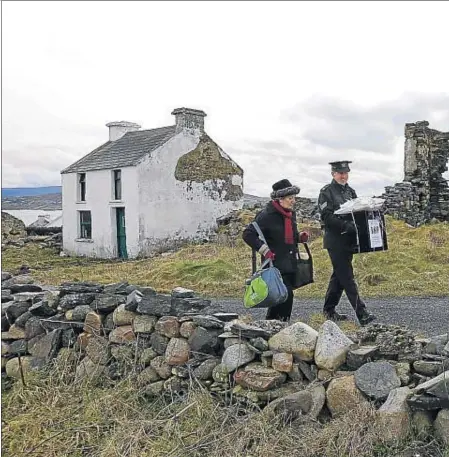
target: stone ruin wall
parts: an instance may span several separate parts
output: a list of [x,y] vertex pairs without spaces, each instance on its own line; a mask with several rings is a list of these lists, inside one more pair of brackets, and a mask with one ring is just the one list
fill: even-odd
[[381,197],[385,199],[386,213],[403,220],[413,226],[418,226],[432,220],[449,221],[449,185],[443,174],[448,170],[449,150],[449,132],[440,132],[430,128],[427,121],[405,124],[404,170],[404,181],[385,188],[385,192]]

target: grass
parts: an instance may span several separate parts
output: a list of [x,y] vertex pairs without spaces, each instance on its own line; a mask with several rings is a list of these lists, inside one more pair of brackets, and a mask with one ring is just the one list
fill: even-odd
[[[172,254],[155,258],[124,261],[113,261],[72,257],[59,257],[54,250],[29,243],[22,248],[7,247],[2,256],[2,270],[12,271],[25,264],[30,267],[36,280],[45,284],[57,285],[64,281],[78,280],[111,283],[125,280],[130,283],[151,286],[160,292],[169,292],[173,287],[184,286],[211,297],[242,297],[244,280],[251,274],[251,250],[239,238],[234,246],[213,243],[187,246]],[[354,270],[363,297],[412,296],[446,296],[448,292],[449,270],[449,225],[443,223],[425,226],[415,229],[408,226],[403,222],[387,218],[389,251],[354,255]],[[310,244],[314,261],[315,283],[296,291],[296,297],[320,298],[324,295],[331,272],[331,265],[326,251],[322,249],[322,237],[317,237]]]
[[17,382],[2,398],[2,450],[5,457],[22,457],[30,455],[37,457],[117,457],[201,457],[275,457],[288,455],[293,457],[411,457],[418,454],[422,457],[449,457],[449,449],[429,438],[417,437],[412,429],[402,440],[388,441],[383,426],[377,422],[374,408],[366,406],[331,421],[324,420],[303,425],[271,417],[235,401],[222,402],[197,386],[182,396],[160,397],[156,400],[147,398],[131,377],[122,381],[103,385],[88,381],[80,384],[73,383],[73,366],[68,367],[67,360],[60,359],[49,373],[33,374],[24,386]]

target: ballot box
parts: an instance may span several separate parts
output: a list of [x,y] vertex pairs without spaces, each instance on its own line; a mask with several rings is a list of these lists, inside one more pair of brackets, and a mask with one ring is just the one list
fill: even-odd
[[354,253],[364,253],[382,251],[388,250],[388,244],[384,214],[380,211],[376,210],[374,211],[358,211],[340,215],[344,220],[356,222],[357,230],[358,245],[354,248]]

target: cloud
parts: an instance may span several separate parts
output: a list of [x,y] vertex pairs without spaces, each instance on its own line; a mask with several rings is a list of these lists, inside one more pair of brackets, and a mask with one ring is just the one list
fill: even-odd
[[281,120],[297,126],[302,131],[302,137],[313,144],[323,146],[335,151],[346,150],[354,150],[374,152],[381,154],[390,155],[394,146],[395,140],[403,134],[405,124],[422,120],[428,120],[432,128],[447,131],[449,124],[449,93],[404,93],[401,97],[375,105],[366,107],[347,100],[326,96],[315,96],[284,111],[281,115]]

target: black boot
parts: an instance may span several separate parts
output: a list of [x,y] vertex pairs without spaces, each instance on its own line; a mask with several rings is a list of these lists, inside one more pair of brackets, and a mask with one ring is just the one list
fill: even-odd
[[361,314],[357,316],[360,324],[361,326],[365,326],[371,322],[376,319],[376,316],[370,313],[366,310],[364,310]]
[[333,312],[324,312],[324,315],[327,320],[331,320],[335,322],[338,321],[344,321],[348,319],[348,315],[344,314],[341,314],[335,311],[331,311]]

